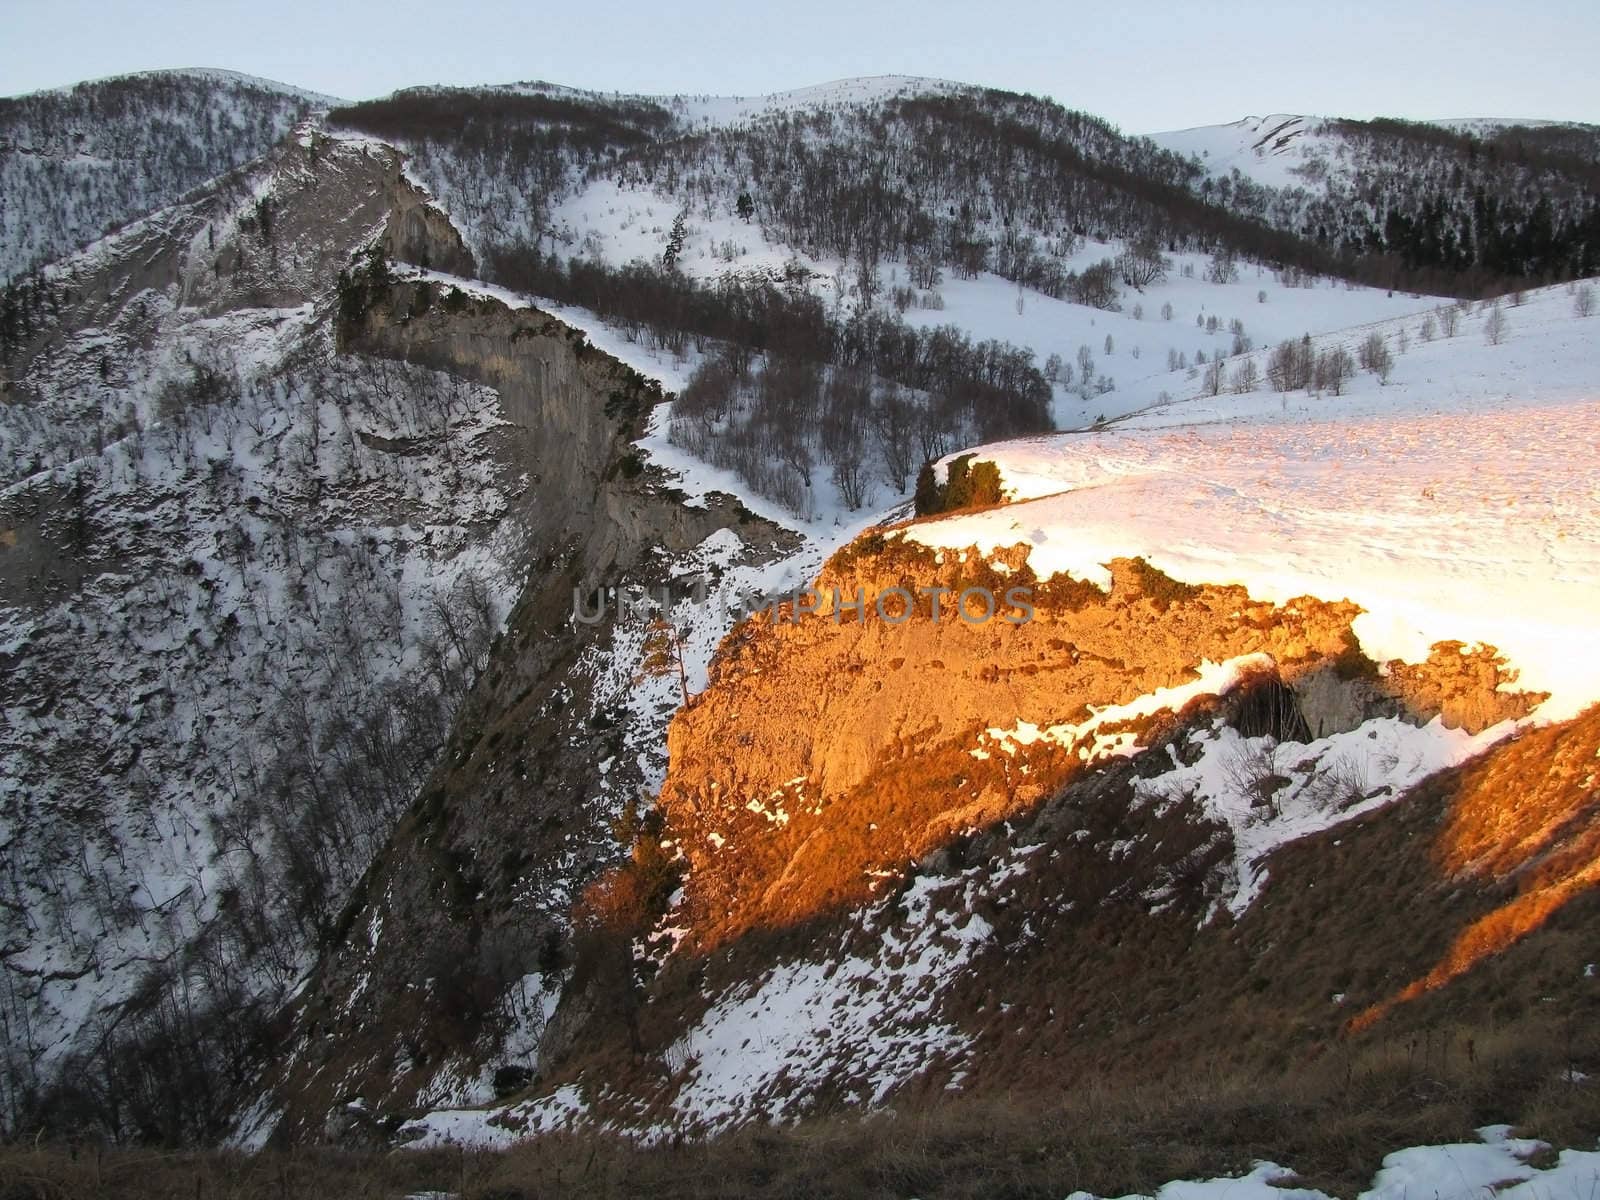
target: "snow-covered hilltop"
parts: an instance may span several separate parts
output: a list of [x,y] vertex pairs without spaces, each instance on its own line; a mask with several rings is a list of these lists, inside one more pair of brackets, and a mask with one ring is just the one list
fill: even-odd
[[793,114],[806,111],[877,105],[889,100],[921,96],[957,95],[973,90],[970,86],[951,81],[917,76],[884,75],[850,78],[758,96],[662,96],[653,98],[671,108],[693,127],[720,127],[738,124],[771,114]]
[[308,113],[327,110],[337,100],[298,88],[228,71],[196,70],[142,72],[0,100],[0,283],[70,252],[263,154]]
[[[1158,146],[1197,160],[1209,176],[1224,177],[1236,170],[1256,183],[1275,188],[1313,187],[1332,170],[1340,169],[1348,152],[1346,125],[1354,124],[1324,117],[1280,113],[1263,116],[1250,116],[1226,124],[1156,132],[1145,135]],[[1486,141],[1515,130],[1571,130],[1581,132],[1592,128],[1569,122],[1484,117],[1433,120],[1424,124]]]

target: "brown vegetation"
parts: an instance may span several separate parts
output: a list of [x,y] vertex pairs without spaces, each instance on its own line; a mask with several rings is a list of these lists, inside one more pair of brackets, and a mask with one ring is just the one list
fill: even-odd
[[1437,964],[1389,998],[1368,1008],[1351,1021],[1356,1030],[1370,1027],[1395,1007],[1443,986],[1537,930],[1572,899],[1600,884],[1600,753],[1600,712],[1600,708],[1574,723],[1538,730],[1466,769],[1433,850],[1439,873],[1443,880],[1475,881],[1502,886],[1510,893],[1495,907],[1463,926]]
[[1562,1059],[1552,1046],[1506,1040],[1485,1045],[1474,1059],[1375,1054],[1310,1068],[1289,1081],[1200,1075],[1162,1087],[1121,1088],[1095,1077],[1079,1078],[1070,1093],[1047,1101],[1020,1094],[979,1099],[949,1098],[868,1116],[845,1111],[787,1126],[752,1127],[711,1140],[646,1148],[602,1134],[554,1135],[502,1152],[445,1150],[406,1153],[297,1150],[250,1156],[226,1152],[161,1154],[45,1144],[0,1147],[0,1194],[11,1200],[148,1200],[184,1195],[213,1200],[395,1198],[425,1190],[449,1191],[467,1200],[528,1200],[548,1196],[595,1200],[646,1195],[663,1199],[860,1197],[1059,1197],[1081,1189],[1108,1196],[1150,1192],[1168,1180],[1242,1172],[1262,1158],[1292,1166],[1300,1184],[1350,1197],[1367,1185],[1387,1152],[1409,1145],[1474,1139],[1473,1130],[1513,1108],[1529,1115],[1523,1130],[1562,1145],[1591,1144],[1592,1107],[1583,1089],[1550,1081]]

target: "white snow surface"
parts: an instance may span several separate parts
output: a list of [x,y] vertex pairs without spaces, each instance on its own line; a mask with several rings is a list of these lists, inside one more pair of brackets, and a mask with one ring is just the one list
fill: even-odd
[[569,1127],[585,1108],[581,1096],[575,1085],[566,1085],[543,1097],[501,1109],[453,1109],[436,1111],[401,1129],[405,1149],[422,1150],[446,1146],[464,1146],[502,1148],[536,1134],[553,1132]]
[[972,90],[971,85],[928,77],[889,74],[874,76],[853,77],[757,96],[659,96],[650,98],[675,110],[680,117],[692,124],[712,127],[736,125],[764,115],[849,105],[871,105],[897,98],[918,95],[959,93]]
[[1165,149],[1197,159],[1211,176],[1228,175],[1233,169],[1263,185],[1282,188],[1305,186],[1307,181],[1297,170],[1313,159],[1326,157],[1337,150],[1338,136],[1320,133],[1325,118],[1291,114],[1271,114],[1263,116],[1249,116],[1235,122],[1148,134],[1149,139]]
[[1249,672],[1273,668],[1274,662],[1270,655],[1251,653],[1218,665],[1204,660],[1197,669],[1197,679],[1181,685],[1157,689],[1126,703],[1091,708],[1091,717],[1087,721],[1042,727],[1022,720],[1010,729],[992,727],[986,730],[975,756],[989,757],[988,744],[1005,753],[1014,753],[1015,747],[1045,740],[1070,748],[1092,737],[1092,743],[1080,747],[1079,756],[1086,762],[1112,755],[1127,756],[1136,750],[1132,734],[1099,735],[1097,731],[1105,725],[1132,720],[1159,712],[1181,710],[1189,701],[1201,695],[1221,695],[1233,689]]
[[[866,1077],[859,1089],[864,1104],[881,1104],[897,1086],[941,1057],[956,1058],[965,1047],[967,1035],[939,1018],[936,1002],[942,990],[993,931],[968,903],[935,903],[935,895],[963,884],[963,878],[917,877],[903,896],[864,918],[869,927],[882,920],[881,936],[870,954],[846,954],[823,961],[792,961],[723,997],[667,1053],[667,1062],[688,1067],[690,1077],[673,1101],[677,1123],[704,1130],[726,1128],[759,1112],[779,1121],[797,1115],[818,1086]],[[885,915],[898,904],[909,915],[896,924]]]
[[[1521,1200],[1590,1200],[1600,1188],[1600,1151],[1564,1150],[1552,1166],[1537,1169],[1526,1160],[1548,1147],[1540,1141],[1510,1137],[1509,1126],[1490,1125],[1479,1130],[1480,1142],[1413,1147],[1388,1154],[1369,1188],[1357,1200],[1471,1200],[1491,1196]],[[1245,1176],[1169,1182],[1154,1193],[1155,1200],[1330,1200],[1321,1190],[1293,1187],[1294,1171],[1270,1162],[1259,1162]],[[1067,1200],[1096,1200],[1089,1192],[1074,1192]]]
[[1436,641],[1493,644],[1520,673],[1519,686],[1552,694],[1538,712],[1542,720],[1566,719],[1600,697],[1600,467],[1591,451],[1600,436],[1600,363],[1594,351],[1595,324],[1573,315],[1567,288],[1557,286],[1504,310],[1515,332],[1502,345],[1488,345],[1482,333],[1485,312],[1466,317],[1456,338],[1419,342],[1415,317],[1373,325],[1395,345],[1402,326],[1413,340],[1387,387],[1363,375],[1343,397],[1256,392],[1154,406],[1099,432],[1061,434],[979,447],[976,456],[995,461],[1017,504],[912,526],[904,536],[933,547],[991,549],[1025,543],[1040,577],[1065,572],[1107,586],[1111,558],[1141,556],[1176,580],[1245,585],[1254,597],[1284,604],[1300,596],[1353,601],[1365,609],[1354,630],[1373,659],[1421,661]]
[[1016,875],[1037,846],[1015,850],[1013,861],[998,868],[974,867],[954,877],[918,876],[903,892],[859,913],[854,928],[818,957],[790,960],[715,997],[709,1010],[663,1054],[668,1069],[686,1076],[666,1119],[617,1124],[594,1115],[585,1094],[606,1087],[603,1081],[565,1087],[543,1097],[499,1108],[440,1108],[405,1130],[408,1147],[421,1148],[447,1143],[495,1147],[568,1124],[606,1127],[649,1144],[686,1130],[706,1135],[749,1120],[758,1113],[778,1121],[802,1116],[818,1087],[830,1085],[852,1091],[863,1105],[881,1105],[899,1086],[932,1067],[955,1067],[966,1050],[967,1034],[940,1018],[938,1003],[944,989],[993,934],[989,924],[974,913],[975,903]]
[[[1232,833],[1233,861],[1221,895],[1206,919],[1225,907],[1233,917],[1241,916],[1261,893],[1268,879],[1267,860],[1281,846],[1361,816],[1390,802],[1432,774],[1466,761],[1511,733],[1514,724],[1506,721],[1476,735],[1445,727],[1439,717],[1420,727],[1397,718],[1373,718],[1353,729],[1307,743],[1277,742],[1266,736],[1249,738],[1220,722],[1191,736],[1202,748],[1195,763],[1183,767],[1174,755],[1172,771],[1133,783],[1137,799],[1162,804],[1193,796],[1207,815],[1227,826]],[[1262,785],[1274,780],[1287,780],[1265,799]]]
[[[1234,170],[1260,184],[1277,188],[1318,187],[1314,174],[1305,170],[1313,161],[1329,167],[1342,161],[1346,147],[1340,133],[1326,128],[1330,119],[1324,117],[1282,113],[1247,117],[1231,123],[1157,132],[1145,135],[1160,147],[1196,159],[1211,177],[1227,176]],[[1576,123],[1538,119],[1478,117],[1438,119],[1427,123],[1460,133],[1486,137],[1511,127],[1535,128]]]

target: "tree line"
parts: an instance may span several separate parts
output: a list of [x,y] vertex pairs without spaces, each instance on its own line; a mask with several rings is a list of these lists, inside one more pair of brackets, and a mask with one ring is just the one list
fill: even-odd
[[870,300],[881,289],[880,268],[900,264],[914,287],[930,289],[941,272],[968,278],[986,270],[1052,296],[1108,307],[1116,303],[1115,271],[1068,264],[1089,237],[1178,251],[1224,253],[1303,273],[1338,276],[1377,286],[1476,295],[1600,271],[1600,226],[1592,138],[1579,130],[1512,130],[1482,138],[1405,122],[1333,123],[1357,159],[1350,181],[1308,164],[1306,186],[1277,190],[1237,174],[1210,179],[1196,162],[1045,99],[985,89],[892,99],[878,104],[773,112],[733,127],[693,130],[648,99],[490,90],[421,89],[334,111],[334,121],[393,141],[412,152],[415,170],[463,226],[475,250],[519,240],[552,245],[551,210],[590,179],[669,194],[691,210],[722,211],[758,223],[768,239],[816,258],[841,259],[858,293]]
[[633,337],[679,355],[693,350],[706,356],[674,405],[673,442],[740,475],[752,488],[802,514],[813,506],[816,477],[830,478],[848,508],[861,507],[879,482],[904,495],[915,466],[970,442],[989,441],[1049,430],[1052,387],[1028,350],[994,340],[975,341],[956,327],[915,328],[879,306],[833,311],[804,284],[805,269],[794,263],[775,278],[748,274],[706,284],[655,264],[636,262],[619,268],[591,259],[562,260],[526,242],[495,248],[485,260],[486,273],[497,282],[527,293],[587,308]]
[[1318,131],[1338,136],[1348,171],[1333,171],[1315,157],[1298,168],[1306,184],[1284,189],[1265,187],[1237,173],[1200,183],[1199,194],[1222,206],[1295,232],[1331,256],[1341,274],[1376,285],[1476,298],[1600,273],[1600,132],[1589,127],[1505,128],[1483,135],[1428,124],[1385,119],[1365,122],[1332,121]]
[[958,95],[911,97],[873,107],[774,113],[746,125],[650,142],[625,152],[606,173],[624,185],[667,189],[694,205],[732,204],[733,196],[745,197],[769,240],[796,247],[815,258],[835,257],[848,262],[859,289],[869,290],[881,264],[904,263],[911,281],[927,288],[935,271],[970,277],[986,270],[1049,295],[1109,307],[1107,266],[1076,272],[1066,262],[1088,238],[1127,241],[1171,250],[1232,248],[1237,253],[1320,272],[1333,266],[1331,256],[1292,234],[1205,201],[1194,191],[1200,168],[1144,139],[1126,138],[1103,121],[1033,97],[975,90]]

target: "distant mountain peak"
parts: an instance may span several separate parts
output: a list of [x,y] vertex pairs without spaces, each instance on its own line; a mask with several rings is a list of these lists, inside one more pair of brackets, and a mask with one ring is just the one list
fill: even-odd
[[37,98],[56,95],[65,96],[81,89],[141,80],[180,79],[234,85],[299,98],[319,107],[329,107],[346,102],[341,98],[280,81],[224,68],[202,67],[175,67],[147,69],[94,78],[56,87],[39,89],[17,95],[14,99]]

